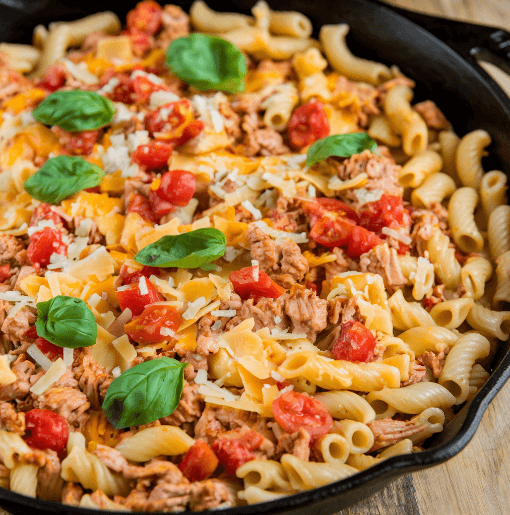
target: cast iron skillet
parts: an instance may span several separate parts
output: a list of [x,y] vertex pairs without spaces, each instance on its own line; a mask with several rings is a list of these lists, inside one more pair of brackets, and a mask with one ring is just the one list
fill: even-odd
[[[351,28],[348,38],[349,47],[357,55],[390,64],[397,64],[403,72],[417,82],[414,102],[430,98],[437,102],[459,135],[481,128],[489,132],[493,139],[489,157],[484,162],[485,170],[500,169],[510,173],[507,164],[510,160],[510,99],[477,63],[477,57],[493,63],[510,73],[510,34],[503,30],[477,25],[446,20],[389,7],[383,3],[365,0],[344,0],[334,3],[323,0],[287,0],[281,6],[274,0],[270,6],[276,9],[297,10],[312,18],[316,29],[323,24],[347,22]],[[404,474],[442,463],[461,451],[472,438],[488,405],[510,376],[509,342],[504,342],[494,360],[491,377],[474,399],[459,412],[455,420],[430,443],[430,448],[424,452],[390,458],[371,468],[340,481],[317,489],[267,503],[214,511],[215,515],[250,515],[261,514],[296,515],[301,514],[328,515],[368,497]],[[130,0],[120,13],[116,2],[91,0],[85,2],[65,0],[0,0],[0,41],[30,42],[33,27],[38,23],[46,24],[56,20],[73,20],[92,13],[109,9],[118,13],[122,21],[136,0]],[[29,498],[0,488],[0,506],[13,513],[22,515],[32,508],[39,513],[79,514],[98,515],[96,510],[69,507],[61,504]],[[248,12],[255,0],[207,0],[208,5],[220,11]],[[187,11],[192,1],[174,1]]]

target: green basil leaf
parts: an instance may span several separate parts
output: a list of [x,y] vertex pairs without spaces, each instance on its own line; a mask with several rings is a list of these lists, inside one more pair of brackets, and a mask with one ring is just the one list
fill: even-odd
[[220,38],[198,33],[174,40],[167,49],[166,58],[167,65],[173,74],[200,90],[220,90],[235,93],[244,91],[245,85],[244,80],[247,70],[245,58],[239,49],[229,41]]
[[74,132],[98,129],[109,123],[112,119],[115,112],[114,104],[109,100],[94,92],[78,90],[72,90],[70,91],[58,91],[51,94],[34,110],[32,114],[36,120],[46,125],[56,125],[67,131]]
[[118,377],[113,380],[108,388],[102,407],[108,419],[115,429],[120,429],[150,423],[173,413],[179,403],[183,387],[184,368],[188,365],[167,357],[163,357],[139,364],[125,371]]
[[65,156],[63,155],[48,159],[42,167],[24,183],[25,190],[35,199],[53,204],[57,204],[69,196],[81,190],[93,187],[100,184],[105,174],[103,170],[98,166],[80,157]]
[[37,303],[38,317],[36,323],[37,335],[60,347],[72,348],[87,347],[95,344],[97,336],[97,326],[95,318],[92,312],[83,300],[76,298],[67,296],[59,295],[48,301]]
[[226,239],[224,234],[217,229],[211,228],[202,228],[186,233],[164,236],[158,240],[139,251],[134,258],[138,263],[149,266],[164,267],[193,268],[203,267],[207,270],[207,264],[223,256],[225,252],[226,244]]
[[310,147],[307,154],[306,166],[309,167],[331,156],[344,157],[351,157],[352,155],[360,153],[367,149],[374,151],[377,145],[375,141],[362,131],[357,133],[352,133],[329,136],[316,141]]

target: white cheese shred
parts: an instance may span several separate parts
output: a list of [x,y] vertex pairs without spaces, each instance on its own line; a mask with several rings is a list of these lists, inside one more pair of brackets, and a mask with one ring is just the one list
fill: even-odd
[[33,343],[27,350],[27,354],[34,359],[36,363],[42,367],[45,371],[49,370],[53,363],[47,356],[43,354],[41,350]]
[[41,395],[50,387],[62,377],[66,371],[67,367],[62,359],[58,358],[51,366],[43,376],[30,388],[30,392],[34,393],[36,395]]

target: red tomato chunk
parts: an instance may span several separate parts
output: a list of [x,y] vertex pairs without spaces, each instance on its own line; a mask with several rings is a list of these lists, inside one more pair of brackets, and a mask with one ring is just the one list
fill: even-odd
[[198,439],[192,447],[187,452],[178,467],[186,478],[191,482],[204,480],[210,477],[217,467],[219,463],[218,459],[210,447],[204,440]]
[[313,100],[299,107],[293,112],[288,125],[289,136],[292,146],[298,149],[305,147],[329,135],[330,127],[328,119],[324,110],[324,106],[321,101]]
[[10,275],[11,265],[8,263],[1,266],[0,267],[0,283],[5,281],[10,278]]
[[284,393],[272,402],[272,406],[275,419],[284,430],[289,433],[294,433],[300,428],[304,429],[309,433],[312,440],[316,440],[330,431],[333,421],[331,416],[323,405],[318,401],[308,396],[298,392],[289,391]]
[[29,445],[38,449],[51,449],[59,453],[65,450],[69,434],[69,428],[66,420],[63,416],[48,410],[38,409],[34,409],[27,412],[25,417],[26,431],[25,441]]
[[138,146],[131,156],[134,162],[140,165],[145,166],[146,170],[154,170],[160,168],[166,167],[169,159],[173,151],[173,145],[162,141],[151,141],[147,144]]
[[44,220],[52,220],[55,225],[62,224],[64,222],[63,218],[51,209],[51,205],[43,202],[36,207],[33,212],[30,222],[30,226],[34,226],[38,225],[39,221]]
[[136,317],[130,322],[125,325],[125,332],[131,339],[140,344],[150,344],[172,339],[172,335],[166,334],[162,334],[161,330],[169,330],[174,333],[180,327],[180,318],[176,309],[170,306],[160,305],[147,306],[143,311],[142,314]]
[[[243,268],[230,274],[229,278],[233,285],[235,292],[244,300],[250,298],[257,299],[260,297],[266,297],[275,299],[281,296],[286,290],[273,281],[268,275],[256,266]],[[258,268],[258,279],[256,279],[257,275]]]
[[121,310],[129,308],[134,316],[141,315],[146,306],[154,303],[163,300],[153,284],[149,280],[145,280],[148,292],[147,294],[142,294],[140,291],[139,282],[130,284],[128,288],[116,291],[116,296],[120,306]]
[[378,201],[370,202],[363,205],[358,213],[359,219],[359,225],[379,234],[383,227],[387,227],[396,229],[410,225],[411,219],[409,213],[403,206],[403,199],[397,196],[383,195]]
[[54,92],[64,86],[66,79],[67,74],[65,65],[58,63],[49,67],[41,81],[37,82],[35,85],[36,88],[44,89],[50,92]]
[[159,218],[153,211],[150,201],[142,194],[135,194],[131,199],[128,208],[128,212],[134,212],[139,214],[142,218],[148,222],[152,223],[156,223]]
[[159,275],[160,269],[156,267],[147,266],[143,266],[142,270],[132,268],[125,265],[124,264],[121,268],[119,275],[123,285],[131,284],[139,281],[143,275],[147,280],[151,275]]
[[263,435],[253,431],[240,438],[231,439],[227,438],[219,438],[211,446],[220,463],[225,466],[226,471],[231,474],[235,474],[235,472],[241,465],[258,457],[252,452],[259,449],[264,440]]
[[48,357],[52,361],[60,357],[61,359],[63,356],[63,348],[53,344],[47,340],[39,336],[34,343],[38,347],[40,351]]
[[183,135],[184,130],[193,120],[193,110],[190,101],[186,99],[168,103],[153,111],[148,113],[145,117],[145,122],[146,128],[152,137],[156,136],[170,143],[177,143]]
[[354,362],[370,362],[373,360],[375,347],[377,342],[371,331],[358,321],[349,321],[341,325],[341,333],[339,337],[335,342],[332,349],[332,353],[335,359],[340,360],[344,360]]
[[67,245],[63,243],[61,231],[47,227],[46,227],[44,229],[33,234],[30,239],[30,243],[27,249],[27,255],[32,265],[36,266],[47,266],[50,262],[50,258],[53,253],[60,254],[66,256],[67,254]]
[[177,206],[186,206],[194,195],[196,186],[196,180],[195,175],[188,171],[182,170],[171,170],[162,175],[159,187],[156,191],[161,198]]
[[134,32],[140,32],[149,35],[153,35],[161,28],[162,12],[162,8],[158,3],[152,0],[145,0],[137,4],[135,8],[128,12],[126,20],[127,29]]

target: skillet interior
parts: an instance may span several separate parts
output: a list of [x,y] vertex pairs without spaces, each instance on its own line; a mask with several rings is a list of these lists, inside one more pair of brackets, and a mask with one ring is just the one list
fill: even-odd
[[[430,98],[439,105],[459,135],[481,128],[490,133],[493,139],[489,158],[483,161],[485,170],[500,169],[507,173],[506,163],[510,161],[510,135],[506,129],[510,124],[510,102],[504,93],[481,68],[471,65],[438,39],[388,8],[365,0],[343,0],[333,6],[325,0],[317,0],[312,3],[304,0],[287,0],[284,5],[270,2],[274,9],[297,10],[309,16],[316,28],[327,23],[348,23],[351,28],[348,38],[349,47],[357,55],[370,59],[398,65],[403,72],[417,82],[414,102]],[[488,404],[510,376],[510,362],[509,343],[505,342],[492,363],[495,372],[473,401],[462,409],[455,420],[432,443],[430,449],[421,453],[394,457],[349,478],[324,487],[269,503],[214,511],[218,515],[284,514],[289,515],[306,514],[327,515],[353,504],[371,495],[403,474],[441,463],[458,453],[471,439]],[[56,20],[71,20],[102,10],[111,9],[123,18],[136,1],[128,2],[125,8],[119,10],[115,2],[91,0],[87,2],[37,0],[31,3],[27,1],[31,8],[21,11],[13,9],[0,10],[0,40],[29,42],[33,27],[39,23],[47,24]],[[39,513],[98,514],[95,510],[68,507],[60,504],[28,498],[0,488],[0,504],[12,513],[26,513],[28,506]],[[208,6],[220,11],[249,12],[254,0],[207,0]],[[192,1],[176,2],[188,11]]]

